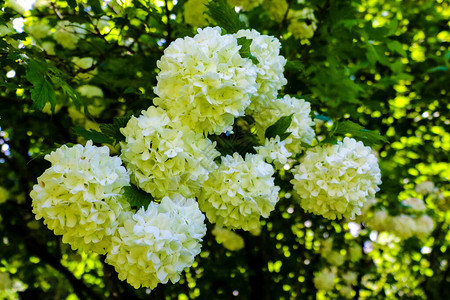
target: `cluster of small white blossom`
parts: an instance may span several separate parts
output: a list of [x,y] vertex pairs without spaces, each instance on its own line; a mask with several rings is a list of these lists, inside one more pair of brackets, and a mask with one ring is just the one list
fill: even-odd
[[287,16],[289,22],[288,29],[296,39],[308,39],[313,37],[314,33],[317,28],[317,20],[314,15],[314,11],[310,8],[305,8],[298,11],[290,10]]
[[372,217],[367,220],[367,226],[374,230],[381,232],[382,231],[390,232],[403,239],[407,239],[413,236],[420,238],[424,238],[430,235],[434,228],[434,223],[432,218],[425,214],[421,214],[420,216],[414,215],[401,214],[396,216],[391,216],[385,209],[375,211]]
[[191,197],[197,194],[201,185],[208,177],[209,172],[217,167],[214,160],[220,153],[214,149],[215,145],[200,133],[196,133],[189,128],[183,125],[176,119],[170,119],[165,110],[152,106],[138,117],[132,117],[126,126],[120,130],[126,138],[125,142],[121,142],[122,150],[121,156],[128,168],[132,173],[131,178],[133,183],[145,191],[151,194],[157,199],[175,193],[179,193],[186,197]]
[[264,158],[266,162],[274,164],[277,169],[279,169],[285,165],[288,161],[288,158],[293,154],[286,149],[285,141],[280,141],[280,137],[278,135],[276,138],[266,139],[264,145],[262,146],[255,147],[255,149],[259,155],[260,155]]
[[109,148],[92,146],[92,142],[88,142],[85,147],[77,145],[70,148],[65,145],[44,157],[53,165],[45,171],[39,178],[30,195],[33,200],[33,211],[38,219],[44,218],[44,223],[57,235],[63,235],[63,242],[70,244],[73,249],[81,248],[103,254],[107,252],[110,246],[111,238],[119,224],[118,219],[119,215],[128,208],[128,202],[122,198],[121,193],[123,187],[129,185],[129,176],[119,157],[109,157]]
[[258,227],[260,216],[267,218],[277,202],[279,187],[275,186],[273,177],[274,171],[273,167],[264,161],[263,157],[259,155],[247,154],[245,159],[237,153],[232,156],[222,157],[222,161],[218,169],[210,173],[208,180],[203,185],[202,190],[198,200],[200,207],[206,214],[210,222],[215,223],[219,226],[235,229],[251,230]]
[[351,218],[361,214],[361,208],[367,200],[374,197],[375,193],[379,190],[378,186],[381,182],[381,176],[376,157],[371,153],[371,149],[351,138],[344,138],[343,142],[337,144],[311,148],[307,150],[305,156],[301,158],[300,163],[293,171],[294,178],[291,182],[295,192],[300,197],[300,205],[307,211],[332,219],[344,217]]
[[318,273],[315,276],[313,280],[315,286],[318,290],[329,291],[333,289],[335,285],[335,281],[336,277],[335,273],[331,270],[327,269],[323,269]]
[[225,248],[231,251],[237,251],[245,247],[244,239],[238,234],[231,230],[230,230],[217,226],[216,225],[212,231],[212,233],[216,238],[217,242],[222,244]]
[[125,280],[135,288],[143,287],[154,288],[158,283],[177,282],[180,278],[180,273],[193,264],[195,256],[200,253],[202,239],[206,232],[205,217],[199,209],[196,201],[191,198],[187,199],[178,194],[174,194],[172,198],[164,197],[159,204],[152,202],[147,209],[142,208],[133,215],[130,211],[124,218],[123,225],[117,229],[117,233],[112,240],[112,248],[105,261],[114,266],[121,280]]
[[355,262],[360,260],[362,256],[362,247],[355,243],[350,244],[347,250],[347,258],[343,253],[342,255],[340,250],[333,250],[333,238],[329,238],[321,242],[320,253],[323,258],[330,264],[338,267],[344,264],[347,259],[351,261]]

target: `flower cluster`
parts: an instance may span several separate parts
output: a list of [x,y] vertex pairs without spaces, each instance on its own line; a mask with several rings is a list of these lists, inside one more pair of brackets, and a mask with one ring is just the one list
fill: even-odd
[[331,219],[338,217],[353,218],[361,213],[361,208],[368,199],[373,198],[378,189],[378,185],[381,184],[381,176],[375,155],[371,153],[371,149],[353,139],[344,138],[343,142],[333,145],[312,148],[308,150],[298,166],[293,170],[294,178],[291,182],[294,186],[294,190],[299,197],[302,208],[315,214],[322,215],[326,218]]
[[333,271],[332,271],[328,269],[324,269],[317,274],[316,274],[313,280],[315,287],[319,290],[329,291],[333,289],[335,284],[334,282],[336,278],[336,276]]
[[216,238],[217,242],[222,244],[225,248],[231,251],[236,251],[241,249],[244,248],[245,244],[244,243],[244,239],[238,234],[230,230],[216,226],[213,228],[212,233]]
[[278,195],[279,187],[275,186],[273,177],[274,171],[273,167],[269,164],[265,163],[261,156],[252,154],[247,154],[245,159],[236,153],[232,156],[222,157],[222,161],[218,169],[210,173],[209,179],[204,184],[199,199],[200,208],[205,212],[207,217],[212,223],[232,229],[241,228],[245,230],[256,229],[259,225],[259,216],[268,217],[278,200]]
[[205,26],[209,23],[206,13],[208,10],[207,5],[209,1],[207,0],[188,0],[184,5],[184,17],[185,23],[190,25],[194,27],[201,27]]
[[70,148],[65,145],[44,157],[53,165],[45,171],[39,178],[30,195],[33,200],[33,211],[38,219],[43,218],[46,225],[58,235],[63,235],[63,242],[68,243],[75,249],[81,248],[103,254],[107,252],[110,246],[112,236],[117,228],[119,215],[127,208],[128,202],[122,199],[121,192],[123,187],[129,185],[129,176],[118,157],[110,157],[108,147],[97,147],[88,142],[85,147],[78,145]]
[[314,33],[317,28],[317,20],[314,15],[314,11],[310,8],[304,8],[303,10],[297,11],[290,10],[287,17],[289,21],[288,29],[293,35],[297,39],[308,39],[312,37]]
[[240,46],[232,35],[221,35],[220,27],[208,28],[198,30],[198,34],[192,38],[177,39],[166,48],[163,55],[157,64],[160,71],[157,77],[158,84],[153,91],[160,97],[154,99],[154,103],[167,111],[170,117],[179,117],[182,124],[191,128],[196,132],[214,133],[219,134],[226,131],[231,131],[235,118],[244,115],[245,109],[250,105],[250,95],[257,92],[256,81],[257,69],[250,59],[242,58],[239,53]]
[[7,201],[9,197],[9,193],[8,190],[3,187],[0,186],[0,204],[3,203]]
[[190,267],[194,261],[194,257],[200,253],[202,239],[206,232],[206,227],[203,215],[194,199],[186,199],[178,194],[174,194],[172,198],[164,197],[159,204],[152,202],[147,209],[142,208],[134,214],[128,211],[122,226],[118,228],[117,233],[112,240],[112,248],[105,261],[114,266],[121,280],[125,280],[135,288],[143,287],[154,288],[158,283],[177,282],[180,278],[180,273],[186,268]]
[[141,116],[131,118],[126,127],[121,130],[126,139],[121,145],[122,149],[121,157],[132,172],[131,181],[145,191],[151,194],[158,199],[174,193],[180,193],[186,197],[197,195],[201,185],[208,177],[209,172],[217,167],[213,160],[220,154],[214,148],[214,144],[200,133],[196,133],[178,122],[176,118],[172,121],[163,109],[151,106],[147,111],[143,111]]

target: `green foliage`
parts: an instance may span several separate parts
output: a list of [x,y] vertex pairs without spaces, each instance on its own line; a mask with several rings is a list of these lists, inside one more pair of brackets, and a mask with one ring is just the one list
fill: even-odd
[[287,116],[280,117],[280,119],[272,125],[267,128],[265,132],[265,138],[267,139],[274,138],[279,135],[281,141],[285,140],[291,133],[286,131],[292,123],[293,115],[292,113],[291,115]]
[[114,140],[101,132],[94,130],[87,130],[82,127],[74,127],[74,132],[78,135],[86,139],[87,140],[91,140],[95,143],[96,143],[103,144],[101,143],[112,144]]
[[219,0],[215,1],[211,1],[207,6],[209,10],[208,13],[211,17],[216,23],[217,25],[226,30],[227,33],[236,33],[241,29],[245,29],[245,25],[241,20],[240,22],[239,16],[232,7],[228,4],[227,0]]
[[132,185],[124,187],[123,191],[123,195],[125,198],[129,203],[131,207],[137,210],[141,208],[147,209],[148,205],[154,200],[151,194],[149,194],[139,189],[134,185]]
[[370,146],[387,142],[387,139],[383,136],[377,131],[373,131],[365,129],[364,127],[351,121],[344,121],[342,122],[336,122],[331,131],[329,137],[333,138],[332,137],[336,135],[340,136],[344,136],[349,134],[355,139],[363,142],[366,146]]
[[254,64],[258,64],[258,62],[257,58],[252,55],[251,52],[250,48],[252,41],[251,39],[248,39],[244,37],[242,37],[237,39],[238,43],[241,47],[239,51],[239,53],[243,58],[247,58],[251,59]]

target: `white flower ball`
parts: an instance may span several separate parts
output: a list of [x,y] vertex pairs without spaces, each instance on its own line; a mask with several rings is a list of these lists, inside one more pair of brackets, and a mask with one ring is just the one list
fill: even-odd
[[251,103],[248,109],[253,111],[262,105],[267,106],[270,101],[277,98],[278,91],[287,83],[283,73],[286,62],[287,61],[280,53],[281,44],[278,39],[272,36],[263,35],[255,30],[241,30],[234,34],[235,38],[240,38],[244,37],[251,40],[250,49],[251,54],[258,60],[257,66],[257,73],[256,82],[258,91],[251,96]]
[[325,257],[325,258],[329,264],[336,266],[341,266],[345,261],[345,256],[339,253],[339,251],[333,250],[334,251],[330,251]]
[[410,238],[411,237],[415,234],[416,230],[416,223],[413,217],[412,217],[408,215],[402,214],[391,218],[393,226],[392,230],[395,234],[401,238],[406,239]]
[[138,118],[132,117],[126,126],[120,130],[126,139],[121,145],[121,157],[131,172],[131,181],[143,190],[151,194],[157,199],[175,193],[179,193],[186,197],[194,196],[199,190],[201,185],[208,177],[209,172],[218,167],[213,160],[220,154],[215,149],[215,144],[200,133],[196,133],[181,124],[176,120],[171,120],[164,109],[151,106]]
[[415,190],[418,193],[424,195],[429,194],[433,192],[435,187],[433,182],[431,181],[425,181],[416,185]]
[[381,176],[376,157],[371,151],[370,147],[365,147],[363,143],[347,137],[336,145],[329,145],[322,147],[317,147],[307,150],[299,165],[293,169],[294,178],[291,182],[296,193],[300,198],[300,204],[304,210],[331,219],[344,217],[353,218],[357,215],[361,215],[361,209],[367,200],[374,197],[375,193],[379,190],[378,186],[381,182]]
[[11,289],[13,287],[13,283],[10,277],[9,273],[4,272],[0,272],[0,294],[2,294],[1,292],[5,290]]
[[433,219],[429,216],[425,214],[415,220],[415,235],[420,238],[424,238],[429,236],[432,232],[434,228],[434,224]]
[[288,26],[288,31],[291,32],[296,39],[308,39],[313,37],[314,33],[317,28],[317,20],[314,15],[314,11],[310,8],[305,8],[299,11],[290,10],[288,14],[289,25]]
[[180,278],[181,272],[193,264],[195,256],[200,253],[202,239],[206,232],[205,217],[199,209],[196,201],[192,198],[186,199],[178,194],[174,194],[172,198],[164,197],[159,204],[151,202],[147,209],[142,208],[133,215],[130,211],[124,221],[123,226],[119,227],[116,234],[113,238],[111,251],[107,255],[106,262],[114,266],[120,280],[125,280],[135,288],[146,287],[153,289],[158,283],[177,282]]
[[353,290],[352,286],[348,286],[342,286],[339,291],[340,295],[347,299],[351,299],[353,296]]
[[279,23],[282,22],[285,17],[285,16],[289,9],[289,5],[287,1],[285,0],[265,0],[263,4],[264,10],[268,11],[270,19],[271,19]]
[[81,248],[94,251],[100,254],[106,253],[110,246],[112,236],[115,232],[121,212],[129,207],[128,203],[122,198],[120,194],[123,187],[129,185],[129,177],[119,157],[110,157],[108,147],[95,147],[89,140],[85,147],[79,144],[69,148],[65,145],[45,156],[45,159],[51,162],[52,166],[45,171],[38,179],[38,184],[34,185],[30,195],[33,200],[32,206],[37,220],[44,218],[44,224],[56,234],[63,236],[63,242],[70,244],[73,250]]
[[230,230],[216,226],[213,228],[212,233],[216,238],[217,242],[222,244],[225,248],[231,251],[237,251],[245,247],[244,239],[238,234]]
[[261,106],[250,114],[254,117],[258,136],[261,142],[265,142],[265,133],[266,129],[278,121],[281,117],[293,114],[292,121],[287,131],[291,133],[289,137],[284,140],[286,149],[294,155],[301,153],[304,148],[301,143],[304,143],[310,145],[315,136],[315,133],[312,127],[314,123],[309,115],[311,110],[310,103],[302,99],[297,99],[288,95],[287,95],[280,99],[274,100],[267,103],[267,106]]
[[161,98],[154,99],[154,103],[167,111],[170,117],[179,117],[181,122],[197,132],[214,133],[218,134],[231,130],[235,118],[243,115],[250,102],[250,95],[257,92],[256,79],[257,71],[251,60],[240,56],[237,41],[232,35],[221,35],[221,29],[217,27],[213,28],[208,27],[204,29],[198,29],[198,34],[193,37],[187,37],[178,39],[173,42],[165,49],[164,54],[157,63],[157,67],[161,70],[157,77],[158,84],[153,91]]
[[285,141],[280,141],[279,135],[275,138],[267,139],[266,138],[264,146],[255,147],[257,154],[261,155],[265,160],[265,161],[269,163],[273,163],[277,169],[280,169],[288,162],[288,158],[293,154],[287,150],[285,145]]
[[313,280],[315,287],[319,290],[329,291],[333,289],[334,287],[334,281],[336,277],[334,273],[331,271],[327,269],[323,269],[322,271],[315,276]]
[[357,284],[357,280],[358,274],[356,272],[348,271],[346,273],[342,274],[342,278],[346,284],[351,285],[355,285]]
[[376,210],[371,218],[367,220],[367,226],[374,230],[380,232],[392,227],[392,218],[386,210],[382,209],[380,210]]
[[402,201],[402,204],[406,206],[410,207],[411,210],[418,212],[425,211],[426,209],[426,207],[424,201],[418,198],[414,198],[412,197]]
[[245,160],[235,152],[233,156],[222,157],[222,161],[218,169],[210,173],[209,179],[203,184],[201,193],[198,199],[201,210],[205,212],[210,222],[215,223],[221,227],[226,227],[230,229],[239,229],[250,230],[258,228],[260,216],[267,218],[277,203],[279,187],[275,186],[273,177],[274,171],[273,167],[269,164],[265,163],[261,156],[252,154],[247,154]]

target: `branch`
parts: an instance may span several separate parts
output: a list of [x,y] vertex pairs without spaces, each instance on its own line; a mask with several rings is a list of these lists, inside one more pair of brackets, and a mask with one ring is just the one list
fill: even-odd
[[168,45],[170,44],[172,40],[171,36],[172,32],[172,28],[170,22],[170,11],[168,7],[168,0],[164,0],[165,4],[165,12],[167,20],[166,29],[167,30],[166,45]]

